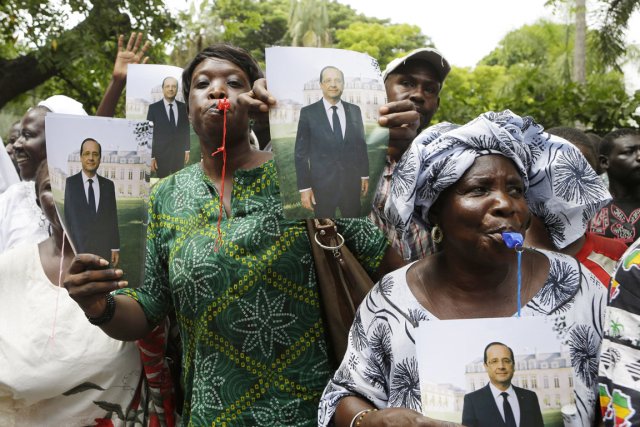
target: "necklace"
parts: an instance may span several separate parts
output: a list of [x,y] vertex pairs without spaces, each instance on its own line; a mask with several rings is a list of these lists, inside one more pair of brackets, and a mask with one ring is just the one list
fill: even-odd
[[[509,263],[508,269],[500,282],[494,287],[495,291],[494,297],[489,291],[485,296],[475,300],[469,299],[471,305],[464,305],[455,301],[455,295],[441,295],[442,292],[433,292],[433,287],[426,284],[426,276],[434,270],[426,265],[420,269],[414,268],[411,272],[417,293],[416,297],[424,307],[438,318],[470,318],[469,308],[472,312],[474,307],[478,307],[477,311],[473,317],[501,317],[513,315],[512,303],[515,307],[515,312],[520,316],[523,295],[528,302],[530,292],[533,268],[533,259],[529,250],[527,255],[518,265],[518,260],[515,260],[517,266],[515,272],[513,263]],[[474,284],[480,285],[486,281],[479,275],[475,281],[469,283],[472,288]],[[506,308],[506,303],[509,307],[508,312],[500,313],[502,307]],[[494,308],[493,313],[486,313],[486,308]],[[518,254],[519,258],[524,253],[524,249]],[[443,283],[449,283],[449,280],[443,280]],[[487,305],[491,300],[496,302]],[[503,290],[506,286],[508,294]]]

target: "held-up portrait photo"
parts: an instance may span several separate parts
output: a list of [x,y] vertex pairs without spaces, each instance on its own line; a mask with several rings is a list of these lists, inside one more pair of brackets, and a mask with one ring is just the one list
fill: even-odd
[[49,113],[46,117],[47,156],[52,191],[55,203],[65,231],[76,253],[89,253],[99,255],[115,267],[121,268],[127,272],[130,283],[137,285],[142,281],[146,235],[146,207],[149,195],[149,170],[151,146],[151,127],[148,122],[106,118],[73,116]]
[[558,335],[558,328],[545,317],[497,318],[421,322],[416,339],[423,414],[436,419],[458,422],[468,427],[518,426],[523,427],[557,427],[582,425],[577,416],[577,406],[584,403],[576,401],[574,390],[574,374],[570,359],[576,354],[569,341],[573,338]]
[[268,48],[266,53],[268,88],[279,102],[270,112],[270,122],[273,150],[280,180],[285,216],[289,218],[310,218],[360,217],[369,214],[373,193],[382,169],[388,143],[388,131],[377,126],[378,108],[386,102],[386,94],[377,62],[366,54],[336,49],[304,48]]
[[126,118],[134,120],[147,120],[153,123],[153,145],[151,165],[152,178],[163,178],[177,172],[187,165],[200,161],[200,154],[199,145],[191,130],[187,113],[186,105],[183,98],[181,77],[183,68],[167,65],[131,64],[128,68],[126,94]]

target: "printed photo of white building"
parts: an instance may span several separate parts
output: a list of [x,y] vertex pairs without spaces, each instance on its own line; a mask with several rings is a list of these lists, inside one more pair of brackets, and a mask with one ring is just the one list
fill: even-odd
[[[512,381],[512,385],[532,391],[537,394],[540,405],[542,411],[560,408],[565,405],[575,403],[573,389],[573,371],[568,353],[532,353],[515,355],[515,371]],[[465,366],[466,392],[468,393],[484,387],[489,381],[484,365],[483,357],[479,357]]]
[[[115,189],[117,198],[148,198],[148,185],[146,185],[145,173],[148,173],[148,168],[144,154],[136,151],[102,151],[102,153],[100,165],[97,174],[109,179],[114,182]],[[51,173],[51,184],[53,189],[63,192],[66,182],[66,178],[81,171],[80,151],[78,150],[68,155],[67,166],[67,170],[62,170],[56,167]]]

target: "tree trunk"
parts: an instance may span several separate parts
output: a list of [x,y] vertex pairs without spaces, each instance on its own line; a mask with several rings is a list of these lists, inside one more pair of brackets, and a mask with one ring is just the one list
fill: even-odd
[[91,55],[91,52],[86,52],[82,44],[83,37],[94,37],[100,40],[107,40],[119,33],[129,32],[131,27],[129,17],[118,10],[122,1],[97,0],[92,2],[93,7],[86,19],[75,27],[61,34],[56,39],[55,47],[51,42],[37,50],[10,60],[0,58],[0,109],[17,96],[40,85],[52,77],[63,74],[65,68],[73,61],[85,55]]
[[586,81],[586,0],[575,0],[575,37],[574,52],[573,75],[573,81],[577,83],[584,84]]

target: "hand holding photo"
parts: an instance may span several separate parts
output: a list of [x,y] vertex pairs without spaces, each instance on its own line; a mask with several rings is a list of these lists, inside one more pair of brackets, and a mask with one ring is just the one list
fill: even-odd
[[111,267],[118,267],[126,273],[130,284],[136,286],[142,283],[146,236],[147,214],[146,210],[149,194],[149,173],[152,129],[149,123],[119,119],[92,117],[83,117],[49,113],[46,117],[47,156],[53,197],[65,231],[76,253],[89,253],[98,255],[108,261]]

